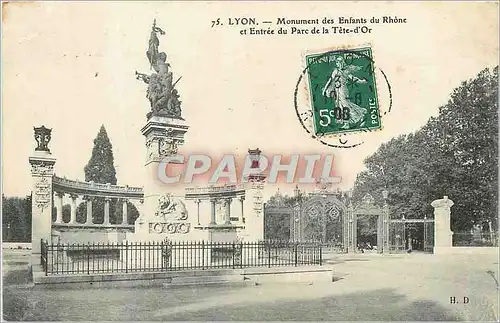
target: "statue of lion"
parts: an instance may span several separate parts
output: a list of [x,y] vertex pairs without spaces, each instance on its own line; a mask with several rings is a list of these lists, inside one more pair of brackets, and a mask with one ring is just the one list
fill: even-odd
[[176,220],[187,220],[188,216],[187,210],[184,203],[178,198],[173,196],[169,192],[159,198],[158,203],[158,211],[156,212],[156,216],[165,218],[166,221],[167,217]]

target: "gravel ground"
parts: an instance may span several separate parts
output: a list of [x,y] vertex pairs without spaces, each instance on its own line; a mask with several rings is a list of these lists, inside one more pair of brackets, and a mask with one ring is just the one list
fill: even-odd
[[[387,255],[367,254],[353,255],[326,255],[327,266],[332,266],[335,275],[343,278],[333,283],[311,283],[266,284],[246,287],[222,286],[193,287],[170,290],[159,288],[135,288],[47,289],[32,286],[29,281],[26,250],[4,252],[3,266],[4,320],[76,321],[81,320],[118,321],[145,320],[153,321],[190,320],[204,321],[217,320],[241,320],[278,321],[282,320],[319,321],[379,320],[402,321],[495,321],[498,316],[498,286],[493,277],[498,280],[498,260],[495,256],[480,255],[446,256],[422,254]],[[452,295],[462,303],[450,304]],[[463,296],[469,298],[469,304],[463,304]]]

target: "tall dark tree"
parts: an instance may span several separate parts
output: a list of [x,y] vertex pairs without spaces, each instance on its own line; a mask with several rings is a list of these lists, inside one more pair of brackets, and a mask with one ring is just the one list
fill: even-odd
[[[85,175],[85,181],[105,184],[109,183],[113,185],[117,185],[116,171],[114,165],[114,159],[112,145],[105,129],[104,125],[102,125],[97,136],[94,140],[94,145],[91,157],[84,169]],[[103,198],[92,198],[93,223],[103,223],[104,219],[104,208],[105,202]],[[122,215],[122,208],[121,203],[116,198],[112,198],[110,204],[110,221],[112,224],[121,223]],[[80,203],[77,208],[77,223],[86,223],[86,207],[85,203]],[[132,225],[138,216],[138,212],[136,208],[132,203],[128,202],[128,220]]]
[[116,185],[117,181],[116,176],[116,171],[114,165],[114,160],[112,148],[112,145],[109,139],[106,131],[104,125],[102,125],[97,136],[94,140],[94,146],[92,151],[92,155],[88,163],[84,168],[85,176],[85,181],[89,182],[92,181],[99,183]]
[[[116,170],[114,166],[114,159],[112,146],[104,125],[102,125],[95,139],[91,157],[84,169],[85,177],[85,181],[106,184],[116,185],[117,181],[116,174]],[[105,202],[103,198],[92,198],[93,222],[96,223],[104,223],[104,208]],[[85,203],[81,203],[77,208],[77,222],[82,223],[86,223],[86,210]],[[116,223],[115,208],[116,210],[116,199],[112,199],[110,203],[110,223]]]

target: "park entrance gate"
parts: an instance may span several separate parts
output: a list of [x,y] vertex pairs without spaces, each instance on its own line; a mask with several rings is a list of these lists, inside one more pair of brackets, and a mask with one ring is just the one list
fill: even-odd
[[429,253],[433,253],[434,245],[434,219],[430,219],[426,216],[422,219],[407,219],[404,215],[398,219],[391,219],[389,227],[389,235],[390,251],[395,253],[400,252],[405,252],[409,250],[416,250]]
[[288,226],[288,238],[293,241],[317,241],[340,252],[356,252],[358,248],[357,225],[357,216],[377,216],[377,249],[379,253],[389,252],[389,214],[386,201],[384,198],[384,207],[380,207],[375,204],[371,195],[367,194],[358,205],[354,206],[350,197],[338,193],[325,190],[320,190],[319,192],[311,193],[307,197],[296,194],[294,198],[285,199],[278,191],[265,205],[265,216],[268,222],[270,217],[281,217],[282,224]]

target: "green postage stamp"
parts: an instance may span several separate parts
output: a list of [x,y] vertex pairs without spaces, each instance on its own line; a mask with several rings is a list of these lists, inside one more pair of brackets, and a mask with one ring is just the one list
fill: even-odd
[[308,88],[312,111],[315,134],[319,136],[333,134],[340,134],[381,129],[381,121],[371,47],[362,48],[337,50],[315,54],[306,55],[308,83]]

